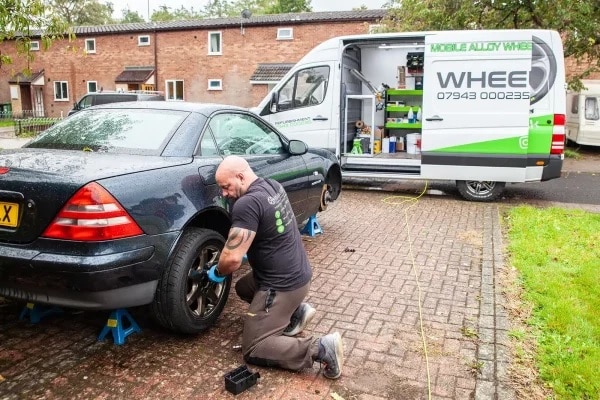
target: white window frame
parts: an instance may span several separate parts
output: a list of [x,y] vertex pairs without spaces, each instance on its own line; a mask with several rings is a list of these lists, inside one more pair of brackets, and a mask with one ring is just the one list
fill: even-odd
[[30,44],[30,51],[39,51],[40,49],[40,42],[38,41],[31,41]]
[[[87,93],[94,93],[98,91],[98,85],[97,81],[87,81]],[[93,82],[94,86],[95,84],[96,90],[92,91],[90,89],[90,84],[92,84]]]
[[[220,79],[208,79],[208,90],[211,91],[222,91],[223,89],[222,84],[222,80]],[[218,86],[214,86],[210,85],[213,83],[218,83]]]
[[[184,101],[185,99],[185,87],[184,80],[182,79],[171,79],[165,81],[165,99],[168,101]],[[181,99],[177,99],[176,93],[173,93],[173,97],[169,91],[169,84],[173,84],[174,91],[176,91],[177,83],[177,82],[181,82],[182,84],[182,89],[183,93],[181,95]]]
[[[284,28],[277,28],[277,40],[293,40],[293,27],[286,27]],[[290,32],[288,33],[286,35],[286,32]]]
[[[211,55],[222,55],[223,42],[222,37],[222,32],[220,31],[209,31],[208,34],[208,54]],[[218,51],[211,51],[211,40],[213,35],[218,35],[219,39],[219,47]]]
[[[148,35],[139,35],[138,38],[138,46],[150,46],[150,36]],[[144,42],[141,40],[146,39],[148,40]]]
[[19,99],[19,87],[17,86],[12,86],[12,85],[10,86],[11,100],[15,100]]
[[[89,39],[85,39],[85,52],[88,54],[95,54],[96,52],[96,42],[95,38],[87,38]],[[89,49],[88,44],[89,43],[93,43],[93,49]]]
[[[54,81],[54,86],[53,84],[54,90],[54,100],[58,102],[68,102],[69,100],[69,94],[68,81]],[[65,85],[66,95],[66,97],[64,93],[62,93],[63,96],[59,98],[57,95],[58,94],[56,89],[57,87],[57,83],[63,85]],[[63,91],[61,86],[61,92]]]

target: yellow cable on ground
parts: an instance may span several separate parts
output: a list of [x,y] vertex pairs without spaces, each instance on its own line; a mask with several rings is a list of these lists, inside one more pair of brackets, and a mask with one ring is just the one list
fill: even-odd
[[[422,291],[417,272],[416,265],[412,248],[412,243],[410,229],[408,223],[408,210],[415,206],[420,198],[425,194],[427,190],[428,183],[426,180],[424,189],[417,197],[399,196],[390,196],[383,199],[382,201],[387,204],[394,205],[401,205],[410,202],[414,203],[410,205],[404,210],[405,222],[407,232],[409,247],[409,252],[412,264],[412,268],[417,286],[418,290],[418,304],[420,328],[426,364],[428,395],[428,399],[431,400],[431,379],[426,340],[423,323],[422,302]],[[392,200],[396,198],[403,199],[402,201],[397,202]]]

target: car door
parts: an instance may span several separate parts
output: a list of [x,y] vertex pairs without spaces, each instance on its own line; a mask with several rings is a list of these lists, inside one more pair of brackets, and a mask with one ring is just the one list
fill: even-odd
[[209,123],[209,128],[213,135],[216,142],[217,152],[222,156],[237,155],[245,158],[258,176],[277,180],[282,184],[287,193],[297,218],[301,218],[307,210],[306,204],[309,184],[307,167],[302,156],[290,154],[287,149],[287,141],[275,130],[254,115],[242,112],[221,112],[212,116]]

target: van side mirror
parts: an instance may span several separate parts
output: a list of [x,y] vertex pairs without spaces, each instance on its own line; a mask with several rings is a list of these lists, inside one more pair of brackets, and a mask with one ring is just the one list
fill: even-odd
[[78,108],[78,104],[79,103],[75,102],[73,104],[73,109],[77,110]]
[[273,92],[271,97],[270,106],[270,111],[271,113],[275,113],[278,111],[277,107],[279,99],[279,95],[278,92]]

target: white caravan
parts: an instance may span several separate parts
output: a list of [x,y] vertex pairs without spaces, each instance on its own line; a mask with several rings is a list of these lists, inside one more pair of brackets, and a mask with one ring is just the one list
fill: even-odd
[[585,89],[579,92],[572,92],[568,94],[567,115],[567,126],[566,131],[567,139],[573,142],[581,145],[600,146],[600,80],[582,80]]
[[343,177],[455,180],[460,193],[469,200],[489,201],[498,197],[507,182],[542,181],[561,177],[565,136],[565,74],[562,44],[558,32],[543,30],[498,30],[494,31],[456,31],[374,34],[338,37],[322,42],[302,58],[254,110],[290,137],[303,140],[311,146],[331,149],[339,157]]

